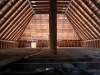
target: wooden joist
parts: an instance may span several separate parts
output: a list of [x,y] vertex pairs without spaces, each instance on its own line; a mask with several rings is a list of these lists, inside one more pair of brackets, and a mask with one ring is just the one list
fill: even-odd
[[0,61],[0,69],[4,68],[4,67],[13,63],[23,58],[28,57],[32,54],[34,55],[35,54],[42,51],[42,50],[38,48],[34,48],[34,49],[26,52],[13,57],[13,56],[10,58],[5,59]]

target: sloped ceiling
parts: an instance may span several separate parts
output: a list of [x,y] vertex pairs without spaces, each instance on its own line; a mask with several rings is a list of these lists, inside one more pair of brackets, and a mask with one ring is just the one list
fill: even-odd
[[75,30],[79,35],[82,40],[85,40],[98,39],[100,38],[100,0],[73,0],[69,6],[66,12],[65,12],[68,18],[73,26]]
[[6,40],[13,41],[11,40],[15,41],[19,40],[19,39],[26,27],[34,13],[33,12],[33,11],[30,7],[29,2],[26,0],[0,0],[0,40]]
[[[50,2],[50,0],[30,0],[30,4],[31,2],[32,7],[36,14],[41,14],[41,13],[45,14],[49,14]],[[58,14],[63,13],[64,14],[66,9],[69,4],[71,0],[57,0],[57,13],[60,13]]]
[[[26,28],[31,19],[34,19],[37,14],[49,14],[49,8],[50,8],[49,4],[50,0],[18,0],[0,0],[0,40],[7,40],[12,41],[10,40],[17,41],[18,41],[22,35]],[[77,34],[81,40],[85,40],[98,39],[100,38],[100,0],[57,0],[57,13],[60,14],[65,14],[68,19],[66,22],[69,20],[69,21]],[[63,28],[64,25],[60,25],[63,26],[60,28]],[[67,34],[66,30],[65,33]],[[34,35],[33,37],[35,37]],[[59,33],[59,30],[58,31]],[[62,37],[63,39],[63,36]]]

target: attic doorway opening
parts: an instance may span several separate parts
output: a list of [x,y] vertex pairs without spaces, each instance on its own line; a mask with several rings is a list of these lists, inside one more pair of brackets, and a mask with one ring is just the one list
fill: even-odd
[[31,48],[36,48],[36,42],[31,42]]
[[38,40],[27,40],[27,42],[30,42],[30,48],[36,48]]

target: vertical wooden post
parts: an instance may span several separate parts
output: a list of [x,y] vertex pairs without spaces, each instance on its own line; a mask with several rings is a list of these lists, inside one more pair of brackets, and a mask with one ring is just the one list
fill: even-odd
[[2,49],[2,42],[0,40],[0,49]]
[[50,48],[52,53],[57,54],[57,0],[50,0],[50,4],[49,17],[49,32],[50,38],[49,36],[50,40]]

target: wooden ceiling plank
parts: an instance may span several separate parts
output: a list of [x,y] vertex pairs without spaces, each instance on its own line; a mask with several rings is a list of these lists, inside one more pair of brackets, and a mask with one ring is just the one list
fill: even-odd
[[68,9],[72,3],[73,1],[74,0],[70,0],[70,1],[66,9],[67,12],[68,10]]
[[[91,24],[93,29],[94,28],[96,32],[100,33],[100,30],[99,30],[100,29],[95,26],[95,24],[98,26],[97,22],[96,21],[95,18],[93,17],[95,15],[91,14],[92,12],[89,11],[90,10],[84,7],[84,5],[83,5],[85,3],[81,4],[81,2],[78,2],[76,1],[75,3],[79,3],[77,4],[77,8],[80,9],[81,11],[83,11],[84,14],[83,15],[86,16],[86,18],[87,20],[92,19],[90,21],[88,21],[90,23],[90,22],[94,22],[95,24]],[[100,37],[100,35],[98,34],[99,37]],[[85,9],[82,9],[82,8],[85,8]],[[80,8],[81,8],[81,9]],[[87,9],[87,10],[86,9]],[[87,18],[88,17],[88,18]],[[91,21],[92,20],[92,21]],[[94,25],[94,26],[93,25]]]
[[69,22],[74,25],[73,26],[73,27],[80,41],[85,40],[85,39],[81,33],[76,29],[78,28],[75,28],[75,24],[71,21]]
[[[29,16],[26,17],[28,18],[24,19],[26,20],[22,22],[20,27],[18,27],[15,33],[17,33],[15,35],[13,34],[10,39],[11,40],[13,40],[18,37],[18,35],[22,30],[25,26],[27,24],[25,24],[30,18],[28,17],[34,16],[32,14],[32,10]],[[18,40],[18,39],[17,38],[17,40]]]
[[30,20],[29,18],[27,21],[23,22],[22,26],[24,27],[19,28],[18,34],[17,32],[16,35],[12,38],[11,39],[11,40],[15,40],[18,41],[18,39],[25,28],[27,23],[28,23],[28,20]]
[[8,0],[0,0],[0,10],[10,1]]
[[[33,9],[38,11],[41,10],[49,10],[49,7],[44,7],[46,8],[33,8]],[[64,8],[60,7],[58,8],[57,6],[57,10],[63,10],[61,11],[66,10]]]
[[[50,4],[50,2],[38,2],[32,3],[31,1],[31,5],[41,5]],[[68,2],[57,2],[57,4],[59,4],[66,5],[70,3]]]
[[[34,8],[49,8],[49,6],[31,6]],[[68,6],[63,5],[61,6],[57,6],[57,8],[61,7],[59,8],[64,8]]]
[[88,36],[84,35],[84,34],[76,22],[68,12],[66,13],[71,20],[74,25],[74,26],[78,32],[82,35],[85,40],[86,40],[90,39],[86,37]]
[[[11,16],[13,14],[13,10],[14,12],[17,7],[17,5],[18,7],[21,1],[19,1],[10,9],[8,9],[10,10],[6,12],[8,13],[3,14],[1,18],[0,16],[1,21],[0,22],[1,25],[0,26],[1,31],[6,27],[5,23],[10,21],[8,20]],[[13,8],[14,7],[16,8]]]
[[[87,12],[86,13],[88,13],[90,16],[95,22],[99,26],[100,25],[100,19],[98,18],[98,16],[95,15],[95,13],[93,11],[95,11],[94,5],[93,4],[91,8],[93,8],[92,10],[82,1],[83,3],[80,5],[81,7],[85,8],[84,10],[87,10]],[[81,3],[79,2],[79,3]],[[94,10],[93,10],[94,9]],[[99,13],[100,13],[100,12]]]
[[[36,14],[49,14],[49,11],[36,11]],[[64,14],[64,11],[57,11],[57,14]]]
[[100,9],[98,9],[98,7],[91,1],[93,0],[83,0],[81,1],[85,3],[85,4],[96,16],[97,17],[100,19]]
[[100,8],[100,0],[91,0],[98,8],[99,10]]
[[84,39],[82,38],[81,37],[79,33],[78,33],[74,25],[71,21],[71,19],[66,15],[68,14],[65,14],[72,26],[80,40],[81,41]]
[[[14,30],[12,30],[16,32],[12,32],[11,36],[9,37],[8,38],[8,39],[12,39],[19,33],[21,29],[25,24],[23,26],[24,20],[26,21],[27,19],[24,19],[27,18],[25,17]],[[28,14],[30,16],[31,15],[32,11],[30,13],[29,11],[30,15]],[[28,15],[27,17],[28,18]]]
[[[90,31],[88,32],[92,34],[89,36],[93,36],[91,37],[93,38],[98,38],[97,34],[91,27],[91,25],[88,21],[83,15],[84,14],[80,14],[82,13],[78,10],[80,9],[76,9],[72,4],[71,7],[74,13],[78,13],[76,14],[81,18],[79,19],[84,20],[82,22],[87,30]],[[94,36],[95,36],[96,37],[94,37]]]
[[[10,35],[15,35],[16,33],[15,33],[16,31],[15,30],[17,29],[17,27],[21,26],[20,24],[24,21],[25,17],[27,17],[28,14],[30,14],[28,12],[30,12],[31,9],[27,10],[28,11],[27,13],[24,14],[18,20],[17,22],[15,22],[15,27],[12,29],[12,31],[8,34],[8,36],[7,35],[5,39],[9,39],[8,37],[9,37]],[[28,13],[28,14],[27,13]],[[26,15],[25,15],[26,14]]]
[[16,3],[17,2],[19,1],[13,0],[14,1],[10,0],[0,11],[0,20],[9,10],[10,12],[10,10]]
[[33,11],[34,14],[34,12],[33,8],[29,0],[27,0],[30,6],[30,7]]
[[17,39],[16,37],[17,42],[18,40],[19,42],[21,37],[28,25],[33,16],[33,15],[28,19],[27,23],[24,24],[26,24],[22,31],[21,30],[21,35],[20,33]]
[[[12,39],[12,37],[14,37],[18,32],[20,27],[21,28],[22,27],[22,23],[26,20],[27,20],[27,18],[31,15],[33,11],[31,11],[31,8],[30,10],[26,16],[24,16],[24,18],[19,22],[18,27],[14,27],[16,28],[12,30],[12,32],[8,35],[12,35],[13,36],[9,38],[9,36],[6,37],[6,39]],[[25,14],[24,13],[24,15],[25,15]],[[16,29],[17,29],[17,30],[16,31]]]
[[[49,0],[29,0],[32,1],[51,1]],[[71,1],[69,0],[56,0],[59,1]]]
[[[50,11],[47,9],[34,9],[35,13],[37,11]],[[65,9],[57,9],[57,11],[65,11]]]
[[82,25],[79,17],[74,14],[76,13],[72,14],[74,13],[68,11],[68,12],[73,19],[77,24],[78,28],[82,31],[80,32],[84,32],[82,33],[88,38],[86,39],[90,39],[92,38],[88,35],[87,34],[87,29],[86,31],[83,25]]
[[82,34],[85,39],[89,39],[86,35],[85,36],[83,31],[82,33],[82,29],[81,31],[79,25],[76,21],[74,21],[72,17],[69,16],[71,16],[68,12],[67,14],[71,20],[74,25],[75,25],[77,30],[79,30],[77,31],[81,33],[79,34]]
[[[28,6],[24,8],[24,6],[26,6],[26,2],[25,3],[23,3],[21,7],[19,7],[19,9],[16,9],[16,12],[13,13],[12,16],[9,19],[11,22],[8,21],[9,22],[5,28],[5,30],[2,31],[1,36],[3,36],[2,38],[3,38],[10,33],[9,32],[11,32],[12,30],[15,27],[15,24],[14,23],[16,23],[17,19],[19,19],[23,12],[24,13],[26,9],[28,9],[29,6]],[[23,10],[21,9],[22,7],[24,8]],[[20,10],[20,11],[19,10]],[[20,12],[20,13],[19,13]],[[5,32],[6,32],[6,33]]]

